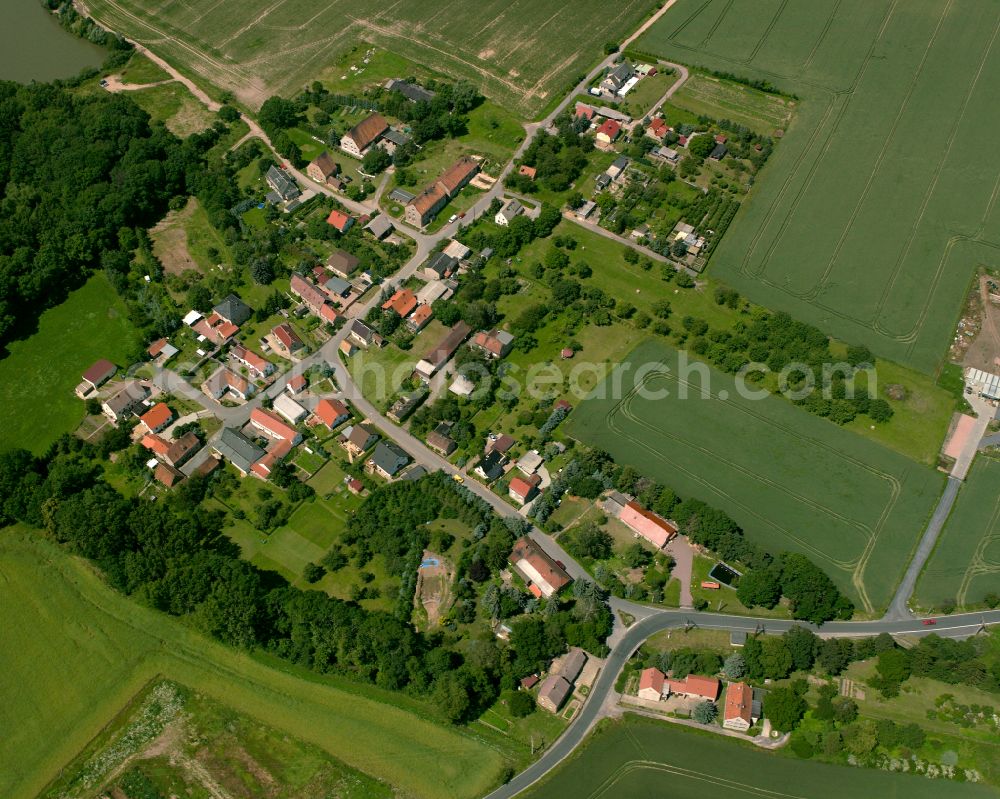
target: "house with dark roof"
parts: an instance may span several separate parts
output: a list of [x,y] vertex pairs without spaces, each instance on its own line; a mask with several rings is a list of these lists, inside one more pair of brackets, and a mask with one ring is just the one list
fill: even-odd
[[618,92],[636,73],[631,63],[627,60],[624,60],[608,73],[602,82],[602,86],[613,94]]
[[379,214],[367,223],[364,229],[368,231],[378,240],[382,240],[394,231],[394,227],[390,218],[385,214]]
[[170,465],[176,468],[180,468],[185,463],[197,452],[202,448],[202,441],[194,431],[190,431],[179,438],[172,441],[167,449],[163,454],[163,460]]
[[524,212],[524,206],[516,199],[509,199],[502,207],[495,216],[494,220],[497,225],[506,226],[515,218]]
[[398,398],[387,411],[385,416],[397,424],[402,424],[424,401],[427,397],[428,392],[425,390],[418,390],[409,395],[404,395]]
[[360,423],[352,427],[349,432],[345,430],[345,434],[344,447],[352,458],[359,456],[372,447],[378,440],[379,436],[373,427],[366,423]]
[[356,319],[352,321],[348,330],[348,338],[359,346],[366,348],[372,345],[380,347],[385,343],[382,336],[373,330],[360,319]]
[[371,114],[348,131],[340,140],[340,148],[350,155],[359,159],[363,157],[369,148],[380,140],[389,127],[388,123],[382,115],[376,112]]
[[244,476],[250,473],[252,466],[265,455],[265,451],[235,428],[229,427],[224,427],[219,436],[212,444],[213,451],[221,458],[229,462]]
[[389,194],[389,199],[395,202],[405,205],[411,201],[417,196],[417,195],[400,187],[395,187]]
[[271,189],[266,199],[273,204],[296,199],[301,195],[301,191],[293,177],[273,164],[267,171],[265,178]]
[[317,182],[323,184],[328,184],[329,179],[334,177],[339,173],[340,168],[328,151],[324,150],[321,154],[311,161],[306,168],[306,172],[308,176]]
[[390,79],[385,85],[386,90],[400,93],[409,100],[414,103],[421,102],[430,102],[435,96],[435,92],[431,91],[413,83],[397,79]]
[[149,388],[134,380],[125,384],[121,389],[102,404],[102,410],[109,419],[116,423],[132,416],[137,409],[141,407],[144,401],[150,394]]
[[433,254],[423,266],[424,274],[429,280],[439,280],[451,274],[457,269],[458,261],[453,257],[441,251]]
[[227,322],[237,326],[241,325],[249,319],[253,312],[251,308],[247,305],[235,294],[230,294],[221,302],[213,308],[213,312]]
[[718,142],[708,156],[713,160],[720,161],[726,156],[728,149],[725,142]]
[[482,456],[474,471],[475,474],[487,482],[493,482],[501,477],[504,473],[504,467],[507,463],[507,459],[503,453],[491,451]]
[[471,332],[471,328],[463,321],[459,321],[453,326],[435,348],[428,353],[422,360],[418,362],[415,368],[416,373],[425,381],[430,379],[452,356],[461,344]]
[[357,256],[342,249],[336,249],[328,258],[326,264],[327,268],[335,274],[346,280],[350,280],[351,276],[360,267],[360,260]]
[[410,462],[409,455],[394,442],[390,440],[383,440],[378,443],[366,464],[366,470],[388,480],[393,477]]
[[550,675],[541,683],[537,700],[539,706],[552,713],[557,713],[564,703],[566,699],[572,691],[572,686],[566,679],[559,675]]
[[446,457],[452,453],[456,448],[457,444],[450,436],[453,425],[449,422],[440,422],[434,430],[427,435],[426,442],[429,448],[441,455]]

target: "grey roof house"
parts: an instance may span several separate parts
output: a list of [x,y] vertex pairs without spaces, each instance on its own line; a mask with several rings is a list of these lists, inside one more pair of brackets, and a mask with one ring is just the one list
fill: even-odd
[[272,165],[268,170],[265,177],[268,184],[272,190],[267,196],[267,199],[273,203],[290,200],[297,198],[301,193],[296,181],[283,170],[280,169],[276,166]]
[[410,459],[407,453],[392,441],[384,440],[379,442],[367,464],[370,470],[386,479],[390,479],[409,463]]
[[249,319],[252,313],[252,309],[248,306],[235,294],[230,294],[221,302],[213,308],[213,311],[225,320],[236,325],[241,325]]
[[224,427],[219,438],[213,443],[213,449],[219,456],[228,461],[239,471],[244,475],[250,472],[251,467],[266,454],[264,450],[245,436],[237,428]]

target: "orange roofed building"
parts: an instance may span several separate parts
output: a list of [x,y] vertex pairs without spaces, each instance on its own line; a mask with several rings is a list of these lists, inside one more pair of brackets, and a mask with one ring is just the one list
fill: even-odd
[[551,597],[572,581],[568,573],[553,559],[530,537],[524,536],[516,542],[508,561],[527,583],[530,591],[537,596]]
[[756,722],[753,694],[753,689],[745,683],[739,682],[729,683],[727,688],[723,722],[725,728],[746,732]]
[[381,306],[383,310],[392,310],[401,318],[406,318],[417,306],[417,301],[413,292],[409,289],[400,289],[395,292],[392,297]]
[[713,701],[717,700],[720,689],[720,683],[719,679],[690,674],[682,680],[668,679],[666,683],[670,693],[679,694],[691,697],[699,697]]
[[662,548],[677,535],[678,530],[673,524],[654,513],[643,508],[634,501],[629,501],[622,509],[619,518],[624,524],[658,548]]

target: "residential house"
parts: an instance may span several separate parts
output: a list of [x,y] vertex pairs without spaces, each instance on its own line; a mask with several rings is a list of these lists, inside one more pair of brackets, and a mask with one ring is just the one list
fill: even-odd
[[170,449],[170,443],[158,435],[150,433],[146,433],[140,441],[141,446],[149,450],[156,456],[164,456]]
[[717,161],[721,161],[726,155],[728,151],[727,145],[723,142],[721,142],[716,144],[712,151],[710,152],[709,157],[710,158]]
[[617,491],[611,490],[600,502],[600,506],[607,515],[613,518],[619,518],[626,505],[631,501],[631,497]]
[[290,289],[291,293],[299,298],[310,310],[314,315],[320,315],[322,309],[327,303],[327,295],[317,286],[295,272],[291,277],[290,282]]
[[645,131],[646,135],[656,141],[661,141],[671,129],[667,124],[665,120],[661,118],[656,118],[651,120]]
[[598,192],[606,189],[612,184],[612,179],[610,175],[605,172],[596,176],[595,181],[595,188]]
[[391,298],[381,305],[383,311],[393,310],[400,318],[405,318],[414,311],[417,305],[417,301],[415,295],[410,289],[405,288],[396,291]]
[[579,647],[571,647],[568,653],[562,657],[560,665],[557,673],[569,682],[574,683],[581,673],[588,659],[587,653]]
[[347,406],[341,401],[337,399],[328,399],[324,398],[317,403],[314,413],[317,419],[331,431],[343,423],[350,419],[350,412]]
[[398,398],[387,411],[385,416],[397,424],[401,424],[424,402],[428,395],[428,391],[418,390],[409,395],[403,395]]
[[207,476],[212,473],[221,466],[222,462],[219,458],[213,455],[210,455],[204,459],[200,465],[194,470],[194,474],[200,476]]
[[117,371],[117,367],[111,362],[105,359],[101,359],[96,362],[83,373],[82,378],[82,382],[88,387],[87,392],[95,390],[112,378]]
[[620,91],[631,78],[635,75],[635,71],[631,63],[627,60],[624,60],[608,73],[602,83],[602,87],[614,94]]
[[418,195],[406,205],[405,217],[408,224],[418,227],[425,227],[437,214],[479,171],[479,163],[471,158],[464,156],[449,168],[432,184],[428,186]]
[[307,175],[318,183],[327,184],[330,178],[334,177],[340,172],[340,168],[328,151],[324,150],[321,154],[311,161],[306,168]]
[[727,687],[723,716],[723,727],[729,729],[745,732],[756,722],[760,715],[759,705],[755,708],[753,689],[744,682],[730,682]]
[[678,531],[676,526],[651,511],[645,509],[634,500],[628,502],[622,510],[619,519],[627,526],[642,537],[658,548],[662,548],[677,535]]
[[372,345],[379,347],[383,346],[384,342],[383,338],[359,319],[354,319],[348,330],[348,338],[361,347],[366,348]]
[[[575,215],[579,220],[584,221],[588,219],[593,213],[596,207],[596,203],[592,200],[588,200],[578,209],[575,211]],[[605,173],[604,177],[607,177]]]
[[470,248],[459,241],[452,239],[442,252],[459,262],[465,260],[472,252]]
[[233,338],[240,329],[238,325],[224,319],[217,313],[213,312],[208,318],[199,318],[192,326],[192,330],[202,339],[210,341],[215,345],[221,345]]
[[106,416],[113,422],[118,423],[134,414],[137,409],[142,406],[143,401],[149,396],[150,391],[145,385],[133,380],[125,384],[121,389],[102,404],[102,409]]
[[447,457],[456,449],[457,445],[455,441],[449,436],[452,429],[452,424],[447,422],[442,422],[431,432],[427,435],[426,442],[429,447],[440,455]]
[[378,443],[366,465],[367,470],[387,480],[393,477],[410,462],[409,455],[391,440],[383,440]]
[[533,450],[526,453],[519,458],[516,465],[519,471],[528,476],[534,475],[542,465],[545,460],[537,451]]
[[533,500],[539,492],[538,487],[541,481],[541,477],[537,473],[526,478],[519,476],[514,477],[509,484],[509,496],[520,504],[523,505]]
[[153,475],[155,479],[166,487],[171,488],[184,480],[184,474],[177,469],[165,463],[161,463],[156,466]]
[[511,565],[526,582],[533,593],[547,598],[553,596],[572,581],[566,570],[547,554],[534,539],[525,536],[516,541],[508,560]]
[[666,683],[670,693],[686,696],[692,698],[703,698],[714,702],[718,697],[720,689],[720,683],[718,679],[693,674],[689,674],[682,680],[668,679]]
[[359,479],[353,478],[348,481],[347,485],[348,489],[352,494],[359,495],[363,494],[364,487],[363,483]]
[[269,479],[275,465],[284,460],[291,451],[294,445],[290,439],[278,439],[273,441],[268,447],[263,457],[251,466],[251,473],[255,476],[265,480]]
[[386,83],[384,88],[388,91],[398,92],[412,102],[430,102],[435,97],[435,92],[426,89],[418,85],[398,79],[391,79]]
[[475,334],[471,340],[470,347],[484,353],[490,360],[505,357],[511,350],[515,337],[507,331],[495,329],[489,332],[481,331]]
[[651,701],[661,701],[665,684],[665,675],[658,669],[651,667],[643,670],[640,675],[638,697]]
[[660,146],[652,150],[648,155],[650,158],[673,165],[678,163],[680,157],[678,152],[670,147]]
[[326,220],[329,225],[342,234],[346,233],[353,225],[355,220],[352,216],[340,210],[334,209],[330,213]]
[[158,433],[166,428],[174,419],[174,415],[170,408],[163,402],[159,402],[139,417],[140,424],[150,433]]
[[235,294],[229,294],[226,298],[213,308],[213,313],[217,315],[224,321],[237,326],[244,324],[253,314],[253,310]]
[[287,393],[283,393],[274,399],[272,404],[273,410],[286,419],[289,423],[293,425],[297,424],[308,415],[307,409],[297,402]]
[[394,155],[398,148],[412,141],[412,136],[402,131],[390,128],[384,135],[379,146],[383,148],[388,155]]
[[151,359],[157,360],[161,363],[165,363],[179,353],[178,348],[169,343],[166,338],[161,338],[151,344],[147,350],[147,353]]
[[265,455],[265,451],[235,428],[224,427],[218,438],[213,440],[213,451],[221,458],[229,462],[244,476],[250,473],[253,464],[259,461]]
[[494,220],[497,225],[506,226],[517,216],[524,213],[524,206],[516,199],[509,199],[496,214]]
[[231,393],[240,399],[244,401],[251,397],[255,391],[254,385],[244,378],[224,366],[220,366],[202,385],[202,390],[207,396],[220,401],[227,393]]
[[349,282],[338,276],[335,275],[328,278],[323,285],[323,289],[329,297],[335,301],[339,301],[348,297],[351,291],[352,287]]
[[619,179],[623,174],[631,161],[625,155],[618,158],[607,168],[606,173],[614,180]]
[[453,257],[442,252],[437,252],[432,255],[424,265],[424,273],[427,278],[431,280],[439,280],[453,273],[456,269],[458,265],[458,261]]
[[471,328],[463,321],[459,321],[450,329],[442,341],[416,365],[415,370],[422,379],[428,380],[451,358],[454,353],[471,332]]
[[329,257],[326,264],[327,268],[335,274],[346,280],[350,280],[352,275],[360,267],[360,259],[356,256],[342,249],[337,249]]
[[303,348],[304,344],[297,334],[288,323],[281,323],[273,328],[271,332],[281,349],[288,353],[293,353]]
[[537,702],[539,706],[552,713],[557,713],[572,691],[572,687],[566,679],[558,675],[550,675],[540,685]]
[[535,167],[530,166],[526,165],[521,165],[518,169],[518,174],[527,178],[533,181],[535,180],[537,171]]
[[272,165],[266,172],[265,179],[271,189],[266,198],[269,202],[273,204],[296,199],[302,194],[295,179],[282,169]]
[[387,121],[380,113],[375,112],[371,114],[348,131],[340,140],[340,148],[355,158],[361,159],[369,148],[380,140],[389,128]]
[[497,452],[505,455],[516,443],[512,436],[503,433],[502,435],[491,438],[486,445],[486,452]]
[[275,370],[275,366],[260,355],[241,344],[234,344],[230,349],[229,354],[231,358],[239,363],[247,369],[249,374],[255,379],[262,379],[272,374]]
[[[250,420],[251,426],[262,433],[267,438],[274,441],[289,441],[293,447],[302,441],[301,433],[281,419],[276,413],[262,408],[254,408],[251,413]],[[284,399],[297,405],[292,399],[282,394],[278,399]]]
[[407,325],[410,330],[415,333],[423,329],[433,316],[433,311],[430,305],[424,305],[422,304],[417,306],[414,311],[407,320]]
[[610,145],[620,136],[621,130],[621,126],[619,122],[615,120],[608,119],[598,127],[595,137],[597,141],[606,145]]
[[360,456],[374,445],[378,439],[378,435],[374,428],[365,423],[360,423],[352,427],[349,434],[345,431],[346,436],[344,446],[352,458]]
[[180,468],[185,463],[197,452],[202,448],[202,442],[198,435],[193,431],[189,432],[171,442],[168,448],[163,454],[163,460],[168,464],[176,468]]
[[582,118],[592,122],[597,110],[592,106],[578,101],[575,106],[575,110],[574,114],[576,118]]
[[368,231],[378,240],[384,239],[394,231],[394,226],[390,218],[385,214],[379,214],[367,223],[364,229]]
[[308,380],[306,376],[302,374],[298,374],[291,377],[286,384],[285,388],[291,395],[297,395],[303,392],[308,385]]
[[417,291],[416,296],[419,303],[430,306],[439,299],[448,299],[451,295],[451,289],[443,281],[436,278],[436,272],[434,272],[435,277],[431,279],[421,288]]
[[492,450],[482,456],[473,472],[487,482],[492,482],[498,479],[504,474],[504,468],[507,463],[507,457],[502,453]]

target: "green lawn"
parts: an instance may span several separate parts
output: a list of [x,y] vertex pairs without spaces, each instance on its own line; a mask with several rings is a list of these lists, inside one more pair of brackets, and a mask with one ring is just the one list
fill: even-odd
[[127,64],[119,73],[123,83],[140,85],[169,80],[171,75],[146,57],[138,53],[134,53]]
[[134,348],[138,333],[128,319],[124,304],[112,289],[102,274],[93,277],[81,288],[71,293],[64,303],[43,313],[39,319],[38,330],[30,338],[11,343],[7,357],[0,361],[0,400],[6,411],[6,420],[0,442],[0,448],[22,447],[40,454],[61,434],[73,431],[84,417],[84,404],[72,393],[84,371],[98,359],[106,358],[121,366],[127,366],[127,356]]
[[769,752],[713,734],[687,730],[671,724],[630,715],[620,722],[603,721],[587,743],[543,782],[526,792],[525,799],[561,799],[574,796],[593,796],[595,785],[604,789],[597,795],[628,799],[640,799],[651,796],[668,796],[672,799],[703,799],[707,796],[747,796],[804,799],[840,799],[844,797],[907,797],[911,799],[949,799],[953,797],[991,797],[995,795],[988,787],[872,770],[804,761]]
[[0,794],[9,799],[34,798],[153,677],[173,680],[284,733],[321,748],[356,769],[394,785],[403,794],[439,799],[480,797],[498,782],[503,756],[461,730],[428,721],[433,711],[415,700],[333,677],[308,673],[272,659],[263,660],[216,644],[175,620],[137,604],[107,588],[91,568],[33,533],[20,528],[8,528],[0,538],[0,572],[4,587],[4,601],[0,606],[5,645],[0,649],[0,667],[3,671],[4,745],[0,749]]
[[917,604],[926,608],[936,608],[948,603],[964,606],[976,606],[988,592],[1000,593],[1000,503],[997,488],[1000,483],[1000,462],[980,455],[961,489],[955,505],[917,584],[914,597]]
[[181,137],[210,128],[216,117],[200,101],[195,98],[182,83],[172,82],[140,90],[130,91],[129,96],[151,116],[154,121],[162,121],[170,131]]
[[346,363],[354,381],[360,385],[363,396],[380,408],[387,408],[405,380],[409,378],[417,362],[435,346],[444,336],[447,330],[436,320],[432,320],[414,339],[409,350],[401,350],[391,342],[380,348],[374,347],[356,352]]
[[728,512],[754,541],[771,550],[790,549],[809,555],[864,611],[873,612],[885,606],[941,491],[942,477],[933,470],[810,414],[773,395],[755,401],[739,395],[734,379],[700,364],[684,365],[676,351],[652,339],[640,345],[567,421],[566,431],[588,445],[608,450],[619,463],[627,464],[675,489],[681,496],[695,496]]
[[[976,146],[1000,124],[1000,106],[993,101],[1000,68],[993,34],[1000,19],[1000,7],[990,0],[968,0],[959,15],[937,0],[846,0],[817,9],[804,3],[746,0],[681,0],[637,41],[637,49],[687,64],[766,81],[800,98],[795,118],[712,257],[712,269],[760,304],[786,311],[843,340],[868,345],[875,353],[934,375],[944,359],[975,266],[996,263],[1000,152]],[[716,92],[707,99],[705,79],[698,77],[674,102],[721,115],[730,102]],[[930,118],[941,122],[933,146],[917,133]],[[747,105],[741,98],[731,116]]]
[[798,104],[796,100],[768,93],[730,81],[725,81],[699,71],[693,71],[686,82],[671,98],[671,104],[694,114],[707,116],[717,119],[728,119],[764,135],[771,135],[775,130],[788,128]]

